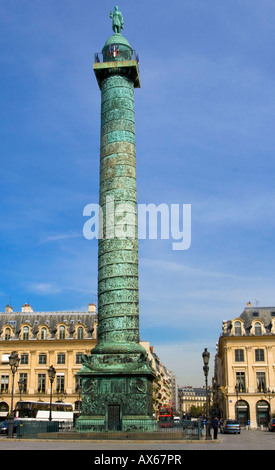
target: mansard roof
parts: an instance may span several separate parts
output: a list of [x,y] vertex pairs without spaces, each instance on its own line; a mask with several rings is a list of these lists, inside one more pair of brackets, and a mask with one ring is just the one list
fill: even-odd
[[249,334],[252,326],[252,322],[258,321],[263,324],[266,334],[271,334],[272,320],[275,319],[275,307],[258,307],[247,306],[240,315],[233,320],[225,321],[223,323],[223,334],[226,335],[230,334],[233,326],[233,322],[240,320],[243,322],[243,326],[245,331],[245,334]]
[[60,311],[44,312],[32,311],[31,307],[28,311],[14,312],[10,309],[6,308],[6,312],[0,312],[0,333],[7,324],[14,329],[15,338],[19,335],[22,325],[29,325],[34,336],[38,333],[39,327],[43,325],[47,326],[52,335],[54,336],[57,330],[58,325],[63,324],[67,326],[69,334],[73,334],[74,331],[78,324],[84,325],[88,333],[88,337],[91,337],[94,328],[94,324],[98,319],[97,313],[95,311],[91,312],[87,311]]

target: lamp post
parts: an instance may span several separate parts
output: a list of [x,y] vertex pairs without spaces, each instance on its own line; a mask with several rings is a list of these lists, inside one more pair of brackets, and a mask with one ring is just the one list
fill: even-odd
[[235,387],[236,397],[237,398],[236,405],[236,411],[237,421],[239,421],[239,416],[238,401],[238,397],[240,390],[240,383],[236,383]]
[[50,408],[49,421],[53,420],[52,419],[52,389],[54,378],[55,380],[56,371],[52,365],[51,365],[48,370],[48,374],[51,386],[50,397]]
[[8,431],[8,438],[12,438],[13,436],[14,418],[13,405],[14,385],[14,377],[19,365],[20,361],[20,359],[17,352],[15,351],[14,351],[10,354],[9,359],[9,364],[11,368],[12,376],[12,386],[11,403],[11,407],[9,420]]
[[24,390],[24,380],[22,377],[18,382],[19,391],[20,395],[20,402],[22,398],[22,394]]
[[203,369],[205,377],[206,393],[206,435],[205,439],[208,440],[212,439],[211,438],[210,431],[210,426],[209,407],[209,401],[208,386],[208,382],[209,364],[210,354],[207,350],[207,348],[206,347],[203,353],[202,352],[203,362],[204,364]]
[[81,396],[82,388],[80,384],[78,385],[77,385],[76,389],[76,393],[78,393],[78,409],[80,415],[81,412]]
[[269,417],[270,419],[271,407],[271,399],[274,398],[275,394],[275,392],[273,389],[272,392],[269,388],[265,390],[264,393],[265,398],[268,398],[269,404]]

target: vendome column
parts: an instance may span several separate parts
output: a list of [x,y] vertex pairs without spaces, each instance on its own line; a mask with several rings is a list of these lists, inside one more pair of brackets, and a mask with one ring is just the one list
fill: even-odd
[[101,54],[95,54],[94,70],[101,93],[101,139],[100,162],[100,191],[99,204],[101,208],[98,251],[98,343],[89,356],[83,356],[83,365],[79,374],[82,378],[82,413],[77,422],[77,431],[138,430],[149,431],[154,428],[152,390],[154,375],[146,351],[139,343],[139,302],[136,169],[134,88],[140,88],[139,65],[136,55],[126,38],[121,33],[124,23],[121,11],[116,7],[110,15],[113,21],[113,35],[106,41]]

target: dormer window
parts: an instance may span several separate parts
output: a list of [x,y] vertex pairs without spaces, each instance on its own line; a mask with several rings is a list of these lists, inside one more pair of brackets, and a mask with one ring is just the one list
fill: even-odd
[[256,335],[262,335],[262,327],[261,323],[257,322],[255,324],[255,330],[254,328],[255,334]]
[[5,333],[5,340],[9,340],[11,337],[11,332],[10,328],[6,328]]
[[77,334],[77,339],[83,339],[84,337],[84,332],[83,327],[78,327]]
[[240,321],[236,321],[234,324],[234,334],[237,336],[243,335],[242,334],[241,322]]
[[65,326],[61,325],[59,328],[59,339],[65,339]]
[[47,339],[47,330],[44,326],[41,330],[41,340],[43,340]]
[[23,329],[23,340],[28,340],[29,338],[29,328],[28,326],[24,326]]

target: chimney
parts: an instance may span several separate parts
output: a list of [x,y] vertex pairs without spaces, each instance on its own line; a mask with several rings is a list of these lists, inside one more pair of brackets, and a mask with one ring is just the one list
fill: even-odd
[[32,313],[33,311],[32,307],[27,303],[25,303],[22,307],[22,313]]
[[7,305],[5,308],[5,313],[13,313],[13,308],[11,306]]
[[96,307],[94,303],[90,303],[88,307],[88,312],[91,313],[96,313]]

